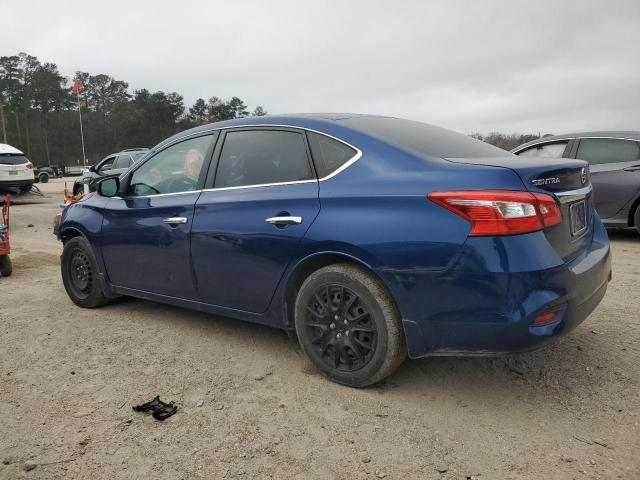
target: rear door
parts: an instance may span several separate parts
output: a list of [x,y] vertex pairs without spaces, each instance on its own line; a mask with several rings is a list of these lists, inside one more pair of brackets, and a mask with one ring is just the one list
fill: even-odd
[[605,219],[615,216],[637,193],[640,189],[640,143],[632,140],[609,138],[581,138],[577,146],[576,158],[587,161],[590,165],[591,177],[595,192],[596,209],[601,218]]
[[190,233],[195,203],[201,192],[206,174],[206,166],[210,157],[214,135],[205,134],[175,143],[161,150],[139,165],[123,181],[123,186],[126,190],[122,197],[111,198],[104,209],[101,242],[103,258],[110,281],[116,286],[185,299],[195,299],[197,295],[193,279],[190,252]]
[[266,310],[285,269],[295,253],[303,236],[319,212],[318,184],[308,151],[304,132],[293,129],[273,128],[230,129],[219,142],[217,169],[208,180],[208,186],[197,201],[192,231],[192,257],[200,300],[209,304],[260,314]]

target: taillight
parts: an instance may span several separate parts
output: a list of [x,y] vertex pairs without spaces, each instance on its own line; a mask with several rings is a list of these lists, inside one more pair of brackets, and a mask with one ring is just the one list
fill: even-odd
[[516,191],[497,191],[467,191],[433,192],[428,195],[429,199],[469,221],[473,225],[469,235],[476,236],[520,234],[537,231],[561,222],[561,212],[555,199],[547,194]]
[[33,164],[30,162],[29,161],[26,165],[27,170],[28,169],[32,169],[33,168]]

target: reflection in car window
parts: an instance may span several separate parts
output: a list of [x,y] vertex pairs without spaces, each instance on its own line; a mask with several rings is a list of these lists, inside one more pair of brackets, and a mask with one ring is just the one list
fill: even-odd
[[108,170],[112,169],[116,156],[108,158],[99,168],[97,172],[102,173]]
[[614,163],[632,161],[640,159],[640,148],[638,143],[633,141],[618,139],[602,139],[588,138],[586,139],[581,139],[579,145],[576,157],[592,164]]
[[311,151],[319,177],[322,178],[328,176],[343,165],[357,154],[357,151],[351,148],[343,143],[323,135],[317,134],[312,132],[308,132],[309,143]]
[[535,157],[550,158],[562,158],[565,149],[568,142],[557,142],[540,145],[538,145],[518,153],[518,155],[523,156]]
[[142,196],[193,191],[197,189],[199,177],[207,151],[211,143],[212,135],[205,135],[175,144],[161,151],[145,162],[132,174],[128,189],[128,196]]
[[215,188],[256,185],[308,180],[314,178],[307,156],[303,136],[299,133],[283,131],[252,130],[246,131],[230,132],[226,134],[219,162],[215,183]]

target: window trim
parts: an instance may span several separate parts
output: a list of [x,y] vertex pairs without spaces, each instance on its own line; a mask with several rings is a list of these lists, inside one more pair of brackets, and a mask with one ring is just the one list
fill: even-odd
[[[222,130],[221,135],[222,141],[218,142],[210,166],[210,172],[207,176],[202,192],[221,191],[291,185],[320,182],[325,181],[337,175],[353,164],[362,157],[363,154],[361,150],[345,141],[326,133],[309,128],[297,126],[280,124],[253,124],[251,125],[242,125],[227,127],[221,127],[213,130]],[[215,183],[215,177],[222,148],[226,134],[232,131],[240,130],[262,130],[289,131],[303,135],[308,159],[311,163],[312,171],[316,177],[312,179],[284,182],[276,182],[272,183],[229,187],[214,187]],[[317,171],[310,150],[307,137],[305,132],[311,132],[319,134],[339,142],[351,148],[356,151],[355,155],[340,167],[326,176],[321,178],[317,178]]]
[[[240,189],[257,188],[326,181],[332,178],[348,168],[360,159],[363,155],[362,150],[355,146],[339,138],[321,131],[301,126],[282,124],[268,124],[259,123],[251,124],[210,128],[179,137],[168,143],[158,150],[152,149],[148,151],[141,161],[135,162],[122,179],[121,188],[127,186],[131,176],[134,172],[158,153],[176,144],[194,137],[209,135],[213,136],[212,143],[205,159],[207,166],[207,171],[202,189],[187,192],[180,192],[150,195],[145,197],[128,197],[124,195],[115,196],[111,198],[141,198],[184,194],[198,192],[221,191],[231,189]],[[215,175],[222,142],[219,141],[223,133],[232,130],[257,128],[289,129],[302,132],[313,132],[327,137],[342,143],[356,151],[355,155],[332,173],[322,178],[299,181],[245,186],[213,188],[213,182],[211,182],[212,187],[206,188],[210,180],[210,175]],[[311,158],[310,152],[306,135],[304,135],[307,151]],[[312,169],[315,173],[315,163]]]

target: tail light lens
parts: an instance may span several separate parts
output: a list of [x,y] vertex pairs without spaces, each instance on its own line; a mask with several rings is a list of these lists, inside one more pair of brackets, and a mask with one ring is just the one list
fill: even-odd
[[33,168],[33,164],[30,162],[29,161],[26,165],[27,170],[28,169],[32,169]]
[[555,199],[551,196],[546,194],[515,191],[467,191],[433,192],[428,195],[429,199],[469,221],[473,227],[468,235],[477,236],[511,235],[538,231],[561,222],[561,211]]

